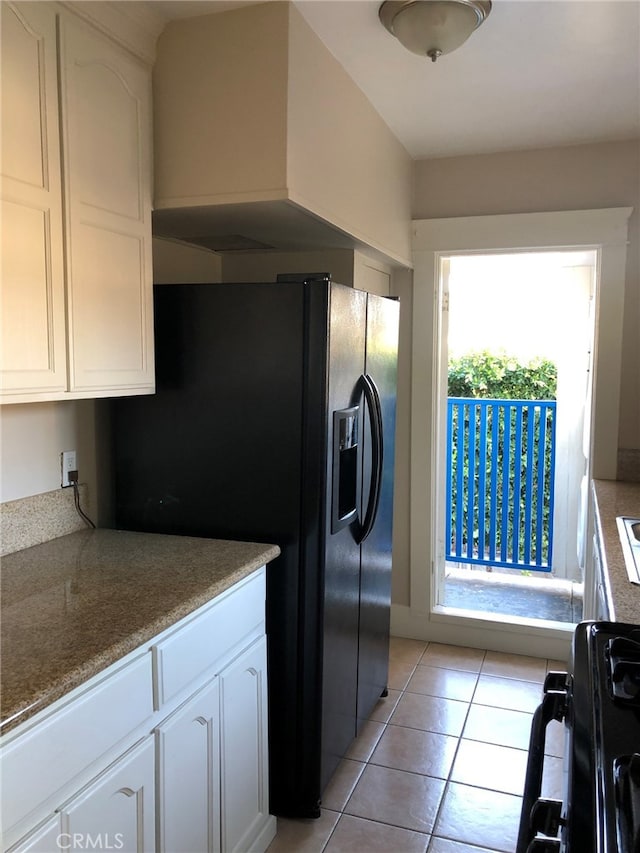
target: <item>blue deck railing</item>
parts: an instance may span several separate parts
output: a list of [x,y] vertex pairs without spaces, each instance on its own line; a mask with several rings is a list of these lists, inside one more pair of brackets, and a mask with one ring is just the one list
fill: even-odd
[[448,398],[447,425],[446,498],[446,560],[454,562],[539,571],[551,571],[552,563],[556,401],[532,401],[460,398]]

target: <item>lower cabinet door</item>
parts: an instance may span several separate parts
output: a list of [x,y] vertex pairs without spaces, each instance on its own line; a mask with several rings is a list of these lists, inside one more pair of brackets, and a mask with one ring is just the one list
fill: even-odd
[[7,853],[57,853],[59,851],[72,849],[67,836],[61,833],[61,823],[59,815],[54,815],[41,826],[8,850]]
[[267,712],[266,641],[263,636],[220,673],[221,714],[222,853],[241,853],[252,848],[253,843],[268,821]]
[[61,809],[61,837],[70,850],[83,849],[105,849],[118,850],[124,853],[155,853],[154,741],[152,737],[148,737],[140,744],[134,747]]
[[196,851],[200,853],[219,853],[220,843],[219,685],[218,680],[214,679],[175,711],[156,731],[158,763],[159,850],[163,853],[177,853],[181,851]]

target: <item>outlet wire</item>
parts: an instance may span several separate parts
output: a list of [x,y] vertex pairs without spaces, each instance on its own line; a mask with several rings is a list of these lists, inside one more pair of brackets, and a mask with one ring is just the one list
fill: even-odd
[[79,515],[84,521],[89,528],[96,529],[96,525],[85,513],[82,509],[80,503],[80,497],[77,476],[72,482],[74,497],[74,502],[76,510]]

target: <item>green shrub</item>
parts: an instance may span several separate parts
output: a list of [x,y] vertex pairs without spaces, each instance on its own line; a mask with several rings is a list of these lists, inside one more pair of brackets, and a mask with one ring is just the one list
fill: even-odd
[[456,359],[450,359],[448,366],[448,396],[494,399],[551,400],[556,399],[557,373],[556,366],[548,359],[537,358],[525,363],[519,362],[517,358],[503,352],[493,353],[486,351],[470,353]]

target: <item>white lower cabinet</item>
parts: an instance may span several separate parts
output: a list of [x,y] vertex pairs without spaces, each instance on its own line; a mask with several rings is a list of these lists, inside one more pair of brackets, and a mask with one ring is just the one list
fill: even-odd
[[41,826],[32,832],[24,839],[16,845],[9,849],[7,853],[52,853],[66,848],[61,846],[62,841],[60,815],[54,815]]
[[155,786],[153,737],[147,737],[143,742],[132,749],[69,802],[61,808],[61,831],[59,849],[79,850],[96,849],[119,850],[123,853],[155,853]]
[[92,849],[163,853],[262,853],[275,835],[276,821],[268,812],[267,690],[266,645],[264,617],[265,571],[263,567],[78,689],[75,694],[1,739],[0,774],[2,789],[3,850],[9,853],[46,853]]
[[153,737],[149,736],[131,749],[59,809],[57,813],[20,842],[9,849],[8,853],[54,853],[58,851],[96,850],[116,850],[125,853],[155,853],[155,785]]
[[156,730],[158,768],[159,850],[168,853],[186,850],[201,853],[244,853],[265,848],[259,842],[263,829],[270,826],[268,809],[266,641],[262,637],[244,651],[213,680],[179,708]]
[[178,709],[156,730],[157,752],[159,831],[158,848],[161,853],[175,853],[180,850],[208,853],[220,851],[219,710],[219,684],[216,678]]
[[221,757],[222,853],[242,853],[251,849],[251,844],[268,818],[267,715],[266,641],[262,637],[220,674],[221,712]]

